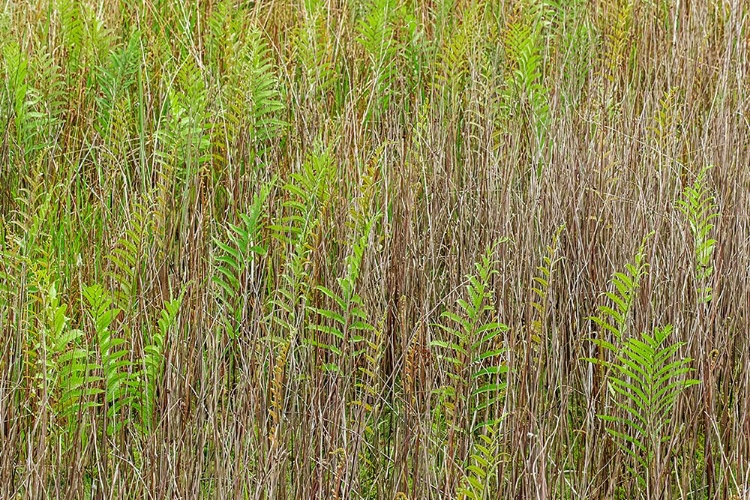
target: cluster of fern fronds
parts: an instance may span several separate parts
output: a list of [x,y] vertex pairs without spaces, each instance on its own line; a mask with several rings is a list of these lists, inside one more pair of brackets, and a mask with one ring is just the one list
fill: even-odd
[[350,499],[497,498],[742,499],[750,487],[749,310],[750,102],[750,10],[743,2],[654,0],[469,0],[139,1],[43,0],[2,3],[0,21],[0,498],[317,498]]

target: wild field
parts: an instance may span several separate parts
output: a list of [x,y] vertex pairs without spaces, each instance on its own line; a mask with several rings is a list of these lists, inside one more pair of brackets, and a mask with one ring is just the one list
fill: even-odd
[[750,60],[750,2],[738,0],[98,0],[3,1],[0,35],[0,498],[9,499],[671,499],[750,499]]

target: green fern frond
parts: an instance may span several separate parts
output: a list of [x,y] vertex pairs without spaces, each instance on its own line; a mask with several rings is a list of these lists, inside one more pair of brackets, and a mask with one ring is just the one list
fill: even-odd
[[261,236],[263,212],[265,202],[270,192],[270,183],[263,186],[254,199],[248,212],[240,214],[238,224],[229,224],[224,238],[213,238],[218,253],[214,258],[212,280],[215,286],[215,295],[222,309],[223,321],[226,333],[233,339],[237,338],[245,311],[246,300],[254,280],[253,274],[258,257],[266,254],[266,248],[263,244]]
[[701,169],[693,184],[685,188],[683,198],[676,203],[686,217],[693,237],[698,299],[699,303],[708,303],[712,298],[712,288],[707,284],[713,273],[713,256],[717,241],[709,236],[714,227],[713,220],[720,216],[716,205],[714,196],[706,185],[706,176],[711,167]]
[[[685,378],[691,371],[689,358],[676,358],[683,343],[664,344],[673,331],[671,324],[661,328],[655,328],[653,335],[642,333],[640,338],[629,338],[619,350],[615,362],[608,365],[612,368],[608,377],[609,388],[614,399],[614,411],[599,416],[610,425],[606,429],[626,453],[633,457],[643,470],[652,473],[653,460],[670,437],[669,431],[673,408],[678,398],[686,388],[698,384],[698,380]],[[648,481],[656,481],[658,477],[649,477]]]
[[537,168],[537,174],[541,173],[543,155],[547,145],[547,130],[549,123],[549,89],[543,85],[544,42],[543,35],[549,22],[550,10],[545,2],[533,2],[530,10],[524,18],[508,25],[504,37],[504,46],[509,69],[505,80],[501,110],[506,117],[528,123],[531,134],[532,158]]
[[547,247],[545,257],[544,255],[542,265],[537,267],[538,275],[534,277],[534,284],[531,289],[536,298],[531,300],[531,305],[538,315],[532,326],[533,336],[531,341],[538,345],[542,343],[543,325],[547,318],[547,314],[550,306],[549,301],[549,289],[553,279],[556,265],[562,257],[557,257],[560,236],[565,226],[561,225],[557,230],[552,240],[551,244]]
[[91,362],[89,352],[83,345],[83,331],[69,327],[69,319],[66,315],[67,306],[60,302],[55,283],[51,283],[48,288],[39,290],[43,295],[45,326],[38,336],[40,343],[37,347],[40,351],[38,361],[44,365],[40,382],[50,397],[49,401],[53,412],[60,420],[60,429],[74,429],[78,414],[96,406],[95,396],[101,392],[95,385],[97,378],[93,373],[95,365]]
[[[458,312],[446,311],[441,314],[444,323],[436,325],[447,335],[442,339],[433,340],[430,345],[438,350],[438,358],[447,363],[449,368],[447,375],[448,379],[442,389],[453,396],[454,401],[449,401],[451,408],[465,408],[470,401],[470,414],[464,415],[473,421],[481,413],[485,414],[477,425],[481,426],[493,423],[497,417],[495,412],[496,404],[502,399],[505,388],[505,378],[508,368],[501,356],[505,350],[504,341],[501,335],[508,330],[507,326],[492,319],[494,315],[494,293],[490,286],[492,278],[497,272],[493,267],[495,263],[493,259],[494,247],[490,247],[476,265],[476,274],[467,277],[466,298],[457,299]],[[461,429],[466,426],[458,424],[464,416],[454,414],[454,420]]]
[[[370,0],[367,14],[358,24],[357,28],[359,35],[358,40],[364,49],[369,59],[370,65],[370,74],[369,91],[365,94],[370,97],[366,114],[365,121],[373,111],[377,117],[387,110],[392,99],[393,89],[393,82],[398,50],[394,35],[393,23],[397,6],[395,0]],[[370,105],[375,102],[375,106]]]
[[177,298],[165,303],[164,307],[157,322],[157,328],[150,341],[144,347],[140,373],[138,373],[138,397],[134,402],[134,406],[140,414],[143,432],[148,434],[152,431],[155,421],[157,388],[163,374],[165,359],[164,349],[169,336],[173,334],[177,323],[177,317],[182,304],[183,293]]
[[110,134],[113,115],[119,102],[123,97],[127,97],[127,93],[136,82],[139,62],[141,41],[139,32],[135,31],[131,36],[126,46],[110,51],[108,64],[97,67],[97,80],[99,93],[96,100],[98,109],[97,128],[100,135],[104,138],[110,138]]
[[470,453],[469,462],[465,470],[465,475],[457,491],[457,500],[491,500],[499,490],[497,474],[497,468],[500,461],[500,445],[497,433],[493,426],[487,426],[478,437],[478,441],[474,442]]
[[352,242],[351,251],[346,259],[345,274],[337,279],[339,292],[320,284],[316,289],[331,302],[333,307],[329,308],[309,306],[309,310],[318,316],[322,321],[313,322],[308,326],[308,330],[317,334],[304,340],[307,344],[322,349],[326,359],[321,365],[324,371],[338,373],[342,371],[341,360],[349,362],[352,355],[356,356],[360,349],[360,345],[375,328],[369,321],[369,315],[357,290],[361,266],[371,233],[380,216],[376,213],[361,230],[357,239]]
[[324,150],[312,154],[302,166],[299,172],[293,173],[290,181],[282,187],[287,194],[283,203],[284,214],[279,222],[268,226],[274,236],[284,243],[294,244],[301,239],[306,239],[307,234],[315,223],[318,214],[326,205],[330,196],[330,186],[335,172],[333,160],[329,151]]
[[112,300],[108,298],[104,289],[101,285],[93,285],[84,288],[83,295],[88,309],[88,313],[94,328],[96,342],[98,347],[101,372],[104,388],[104,399],[106,430],[109,436],[115,436],[128,420],[128,409],[133,399],[133,388],[132,371],[133,363],[130,359],[125,339],[116,337],[109,328],[121,310],[112,307]]
[[152,229],[153,225],[148,208],[143,201],[135,204],[130,212],[131,216],[124,226],[122,234],[118,239],[113,249],[106,257],[111,266],[107,274],[110,279],[115,298],[116,305],[129,315],[136,303],[137,296],[144,275],[147,262],[145,254],[148,243],[147,238]]
[[648,265],[645,261],[645,242],[651,235],[650,233],[643,241],[635,256],[634,261],[625,265],[625,272],[615,272],[610,279],[610,290],[604,293],[608,303],[598,306],[599,315],[588,318],[601,328],[601,335],[599,339],[594,339],[594,344],[607,346],[612,344],[607,342],[604,336],[605,332],[609,332],[615,342],[619,342],[625,334],[632,304],[640,284],[641,278],[647,273]]
[[225,104],[223,112],[224,123],[229,133],[229,139],[236,156],[230,159],[230,163],[245,165],[245,159],[249,165],[254,166],[258,160],[262,160],[275,140],[279,138],[287,124],[282,118],[285,105],[282,97],[280,84],[268,45],[260,31],[254,28],[248,32],[247,37],[237,49],[237,63],[232,66],[232,71],[223,87],[222,97]]

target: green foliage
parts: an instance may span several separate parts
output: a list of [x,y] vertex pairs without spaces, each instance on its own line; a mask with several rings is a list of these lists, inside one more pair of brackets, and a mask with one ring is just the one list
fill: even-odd
[[537,297],[531,301],[531,305],[536,312],[538,316],[532,324],[533,337],[531,341],[539,346],[543,341],[542,336],[546,328],[545,324],[550,307],[549,289],[554,277],[555,269],[557,264],[561,258],[557,256],[559,249],[559,244],[560,236],[565,226],[561,225],[556,232],[551,243],[546,249],[546,253],[543,259],[542,265],[537,267],[538,274],[533,278],[534,282],[531,291]]
[[309,259],[312,249],[314,231],[319,227],[321,213],[328,203],[329,189],[333,176],[333,162],[327,151],[313,154],[302,166],[301,170],[291,175],[291,181],[282,188],[288,194],[283,204],[284,214],[277,223],[267,226],[274,236],[286,246],[290,247],[286,257],[281,275],[271,302],[271,320],[284,331],[289,343],[293,345],[304,323],[306,304],[309,292]]
[[129,100],[129,92],[136,82],[141,54],[140,47],[141,41],[140,34],[136,31],[130,36],[127,45],[111,50],[108,63],[97,67],[98,94],[96,98],[98,111],[97,128],[100,135],[105,139],[109,139],[112,128],[113,116],[121,102]]
[[159,154],[168,172],[176,167],[177,178],[181,181],[183,188],[183,204],[192,188],[191,182],[200,169],[210,161],[210,137],[208,133],[210,122],[207,106],[207,91],[201,73],[192,61],[185,61],[175,76],[177,88],[171,87],[168,100],[169,118],[165,127],[158,134],[163,146]]
[[128,410],[133,398],[133,382],[131,378],[133,362],[129,359],[129,355],[125,339],[119,338],[109,329],[120,310],[112,307],[112,300],[108,298],[103,287],[99,285],[84,287],[83,294],[88,310],[89,316],[94,328],[104,388],[104,402],[106,429],[109,436],[117,435],[129,417]]
[[685,378],[691,371],[689,358],[675,358],[684,343],[664,344],[673,331],[672,324],[661,328],[655,328],[653,335],[642,333],[640,338],[629,338],[620,348],[615,350],[616,362],[606,364],[611,370],[608,377],[609,388],[614,398],[614,408],[599,417],[610,425],[606,429],[614,437],[620,448],[633,458],[647,475],[647,483],[655,484],[660,478],[655,473],[655,459],[661,458],[671,438],[670,429],[673,408],[679,396],[687,387],[698,384],[698,380]]
[[338,292],[321,284],[316,289],[332,302],[333,308],[316,307],[310,306],[310,311],[320,316],[325,321],[313,322],[308,326],[308,330],[317,334],[306,339],[306,343],[322,350],[325,357],[321,367],[325,372],[342,373],[342,361],[358,355],[368,336],[376,328],[369,322],[369,316],[361,297],[357,292],[357,286],[364,254],[373,228],[380,216],[376,214],[368,220],[352,243],[350,252],[346,259],[344,276],[337,278]]
[[[446,311],[441,315],[445,322],[437,325],[446,335],[444,339],[433,340],[430,345],[438,351],[438,359],[445,363],[447,379],[441,390],[447,397],[444,403],[446,412],[454,417],[454,424],[460,429],[466,429],[466,425],[474,422],[480,412],[485,413],[476,426],[492,425],[497,421],[496,404],[502,399],[506,385],[504,378],[508,368],[502,358],[505,349],[502,334],[508,330],[507,326],[495,320],[494,294],[491,287],[491,279],[497,272],[494,268],[495,263],[493,259],[494,247],[490,247],[476,265],[476,274],[467,276],[466,298],[457,299],[458,312]],[[462,415],[468,408],[469,414]],[[464,420],[467,416],[471,422]]]
[[543,36],[552,12],[545,2],[534,2],[523,20],[508,25],[504,38],[504,42],[508,71],[504,85],[502,109],[506,115],[529,125],[533,164],[537,166],[537,174],[541,173],[544,152],[547,147],[547,132],[549,121],[549,90],[543,85],[544,41]]
[[107,255],[107,259],[111,265],[111,269],[108,274],[112,281],[116,305],[126,314],[130,314],[136,305],[137,295],[141,285],[147,263],[144,253],[148,240],[147,236],[152,230],[153,225],[148,212],[144,203],[139,203],[132,209],[130,220],[126,223],[122,233],[111,252]]
[[394,37],[394,30],[393,25],[396,14],[397,5],[394,0],[370,0],[366,16],[359,22],[357,27],[359,35],[358,40],[367,54],[370,64],[370,82],[368,82],[369,91],[365,93],[365,97],[369,96],[367,116],[374,112],[375,116],[379,116],[387,110],[392,98],[398,51],[397,43]]
[[336,71],[333,59],[333,45],[326,28],[326,12],[324,3],[318,0],[305,1],[304,12],[304,20],[296,34],[296,47],[302,70],[307,86],[307,98],[322,101],[340,77]]
[[285,108],[269,47],[258,29],[253,28],[248,33],[245,40],[237,49],[238,62],[232,67],[233,71],[223,89],[225,109],[224,113],[225,121],[229,134],[229,139],[234,146],[237,162],[244,165],[245,158],[251,166],[255,165],[257,160],[263,159],[272,141],[279,137],[287,125],[282,116],[282,112]]
[[232,339],[236,339],[240,333],[240,327],[246,313],[247,300],[257,279],[255,266],[258,257],[265,254],[266,250],[261,241],[263,209],[270,190],[270,185],[265,185],[255,197],[247,213],[240,214],[238,224],[229,224],[224,239],[214,238],[218,256],[214,257],[212,282],[216,285],[215,295],[222,309],[222,322],[226,333]]
[[[614,340],[618,342],[622,339],[626,331],[629,316],[633,301],[640,285],[640,280],[647,273],[648,265],[645,261],[645,244],[650,234],[644,240],[634,257],[634,261],[625,265],[625,272],[615,272],[610,279],[610,291],[605,292],[604,296],[608,299],[608,305],[598,305],[599,315],[588,318],[601,328],[601,333],[609,332]],[[598,345],[608,347],[612,345],[601,337],[592,341]]]
[[330,195],[330,184],[333,180],[335,171],[333,161],[328,151],[314,152],[301,167],[300,171],[292,174],[291,179],[283,188],[287,195],[283,201],[284,214],[276,224],[269,225],[269,229],[273,231],[274,236],[284,243],[296,244],[307,239],[312,231],[318,224],[318,217],[322,209],[327,205]]
[[166,303],[157,322],[158,329],[154,333],[150,342],[144,345],[140,374],[138,372],[138,398],[134,402],[134,406],[138,411],[140,415],[144,432],[149,433],[153,429],[156,406],[157,390],[163,373],[165,360],[165,343],[177,325],[177,318],[183,299],[182,294],[177,298]]
[[5,69],[8,78],[7,89],[12,105],[8,108],[12,114],[15,136],[13,152],[16,159],[31,162],[38,161],[40,154],[52,152],[55,148],[55,143],[63,124],[61,115],[65,106],[65,92],[61,72],[53,57],[45,53],[40,53],[28,59],[18,45],[10,44],[4,47]]
[[712,288],[708,283],[713,273],[714,269],[712,264],[713,256],[717,241],[709,236],[714,227],[713,220],[719,217],[714,197],[706,185],[706,176],[710,167],[702,169],[692,185],[686,187],[682,199],[678,201],[678,206],[687,218],[693,238],[698,301],[700,303],[708,303],[712,298]]
[[[180,495],[215,498],[573,498],[611,494],[619,498],[719,497],[744,494],[731,480],[740,476],[742,390],[742,332],[748,320],[741,307],[742,262],[744,251],[743,86],[746,17],[720,2],[695,10],[670,0],[595,2],[583,0],[390,0],[274,2],[218,0],[200,2],[40,0],[4,3],[0,10],[0,452],[0,498],[169,498]],[[653,224],[660,239],[625,256],[610,279],[605,268]],[[481,252],[502,231],[516,234],[519,253],[511,260],[501,246]],[[721,167],[692,171],[696,155],[721,159]],[[687,239],[659,209],[677,199],[675,211]],[[688,352],[703,353],[700,378],[692,374]],[[602,296],[591,298],[591,283],[606,283]],[[707,383],[692,395],[693,376]],[[570,228],[563,239],[551,224]]]
[[457,491],[457,500],[489,500],[495,498],[499,489],[497,473],[497,468],[500,461],[500,444],[497,432],[492,426],[487,426],[478,437],[478,441],[474,442],[464,477]]
[[287,387],[286,372],[290,359],[294,359],[300,333],[304,330],[310,287],[310,260],[315,232],[320,223],[321,212],[327,206],[333,171],[333,162],[327,150],[311,154],[298,172],[292,174],[289,182],[282,187],[286,195],[282,207],[283,213],[276,224],[272,224],[267,227],[285,250],[282,270],[269,303],[271,325],[279,328],[268,339],[274,343],[275,351],[270,413],[272,420],[271,436],[275,439],[283,410]]
[[36,335],[38,343],[33,347],[39,354],[37,361],[40,365],[37,380],[37,389],[46,394],[52,412],[59,420],[60,429],[64,432],[75,428],[79,413],[85,413],[98,404],[92,398],[102,391],[93,386],[97,379],[92,373],[94,367],[91,362],[88,350],[82,344],[84,335],[81,330],[69,328],[69,319],[66,315],[67,305],[61,304],[55,283],[51,283],[48,288],[38,290],[41,294],[43,323],[40,330]]

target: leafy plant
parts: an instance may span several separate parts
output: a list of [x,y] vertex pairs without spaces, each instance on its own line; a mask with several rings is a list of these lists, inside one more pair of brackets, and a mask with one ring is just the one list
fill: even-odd
[[457,499],[462,500],[488,500],[494,498],[499,490],[497,471],[497,467],[500,461],[500,444],[497,432],[493,426],[487,426],[479,436],[477,441],[473,444],[468,464],[465,470],[465,475],[457,491]]
[[280,90],[280,84],[276,74],[269,47],[260,31],[254,28],[249,31],[242,45],[238,47],[238,62],[233,67],[233,71],[223,89],[225,106],[224,116],[230,142],[234,147],[228,152],[231,163],[239,164],[244,168],[245,163],[253,166],[264,157],[273,140],[278,138],[287,124],[282,118],[282,111],[285,107]]
[[370,82],[368,83],[369,91],[364,94],[369,97],[367,105],[366,120],[372,112],[376,116],[382,115],[389,107],[391,100],[391,96],[394,92],[393,87],[398,49],[394,35],[393,23],[397,6],[394,0],[371,0],[367,14],[358,24],[359,41],[367,53],[370,64]]
[[307,303],[310,291],[310,256],[316,229],[320,223],[321,213],[328,204],[329,188],[333,172],[333,162],[327,151],[312,154],[299,171],[291,176],[291,181],[283,187],[287,195],[283,205],[285,212],[279,223],[267,227],[280,242],[289,248],[275,292],[269,304],[271,322],[281,330],[273,340],[277,346],[277,353],[274,360],[271,411],[273,425],[277,426],[284,407],[286,370],[290,357],[294,356],[299,336],[303,332],[306,319]]
[[104,415],[105,427],[109,436],[115,436],[127,421],[129,407],[133,402],[132,362],[129,357],[125,339],[116,337],[109,328],[121,310],[112,307],[112,300],[108,298],[104,289],[101,285],[92,285],[84,288],[83,295],[89,310],[90,319],[94,327],[104,388]]
[[228,224],[225,239],[213,238],[218,251],[213,264],[215,272],[211,279],[216,286],[216,297],[222,308],[222,322],[226,333],[232,339],[236,339],[241,333],[240,327],[247,311],[249,297],[256,278],[254,265],[258,257],[265,254],[266,248],[262,245],[260,232],[262,228],[263,207],[270,191],[270,185],[265,185],[255,197],[247,213],[240,214],[238,224]]
[[709,236],[714,227],[713,220],[719,217],[714,198],[706,184],[706,176],[710,167],[702,169],[691,186],[685,188],[683,198],[678,201],[678,206],[687,219],[693,236],[695,263],[695,269],[697,284],[698,303],[706,303],[712,300],[712,288],[708,283],[714,271],[712,260],[717,241]]
[[177,298],[166,303],[157,322],[158,329],[153,335],[150,342],[144,346],[140,372],[138,374],[138,391],[139,395],[134,404],[140,415],[144,432],[149,433],[153,429],[156,406],[157,389],[163,373],[165,360],[165,344],[168,338],[173,332],[177,324],[177,319],[183,298],[182,294]]
[[[645,242],[650,237],[650,233],[644,240],[636,253],[633,262],[625,264],[625,272],[614,272],[610,280],[610,290],[603,294],[608,300],[608,305],[598,305],[599,314],[589,319],[601,328],[602,333],[609,332],[615,341],[620,341],[625,333],[630,312],[635,295],[640,285],[640,281],[647,271],[648,265],[645,261]],[[597,345],[610,347],[603,338],[593,340]]]
[[[320,367],[325,371],[340,374],[349,364],[351,357],[357,355],[368,333],[374,331],[374,326],[370,323],[368,313],[364,306],[361,296],[356,291],[364,255],[371,232],[379,217],[377,214],[367,221],[357,238],[352,243],[351,250],[346,259],[345,275],[337,279],[339,292],[320,284],[316,289],[332,302],[333,307],[329,308],[310,306],[309,310],[327,321],[313,322],[308,326],[308,331],[317,332],[316,337],[308,337],[305,343],[321,349],[325,357]],[[346,361],[347,366],[342,366],[342,361]]]
[[41,365],[38,389],[46,393],[52,412],[58,419],[58,429],[63,433],[70,433],[65,442],[71,446],[72,431],[78,427],[78,416],[99,405],[93,398],[102,391],[94,385],[98,378],[92,373],[95,367],[90,358],[89,351],[82,345],[84,335],[81,330],[70,328],[69,319],[66,315],[67,305],[61,304],[55,283],[51,283],[46,290],[39,290],[42,294],[44,324],[37,336],[39,343],[35,346],[39,354],[38,361]]
[[661,495],[659,482],[663,476],[661,467],[668,462],[669,452],[666,445],[670,442],[672,411],[681,393],[688,387],[698,384],[698,380],[685,378],[691,371],[689,358],[675,358],[684,343],[664,344],[674,330],[671,324],[661,328],[655,328],[653,335],[642,333],[640,339],[631,337],[620,348],[615,350],[616,361],[606,364],[611,370],[608,377],[609,388],[614,397],[614,407],[607,413],[598,416],[609,424],[607,431],[614,437],[620,448],[633,458],[645,475],[646,496],[651,499]]
[[541,174],[543,155],[547,147],[547,131],[549,120],[548,90],[542,82],[544,57],[543,50],[543,31],[549,23],[550,10],[544,2],[535,3],[524,19],[508,25],[504,38],[504,44],[509,70],[505,80],[502,106],[506,115],[528,124],[533,165],[537,168],[537,175]]
[[[509,369],[501,357],[505,349],[502,334],[508,330],[507,326],[494,319],[494,294],[491,287],[492,277],[498,272],[493,268],[495,263],[493,259],[494,247],[490,247],[476,264],[476,274],[467,276],[466,297],[457,300],[458,312],[444,311],[441,316],[446,322],[437,325],[446,335],[444,339],[433,340],[429,346],[438,350],[438,358],[446,363],[446,382],[440,390],[446,393],[445,411],[452,416],[454,429],[460,431],[476,426],[492,425],[497,421],[496,405],[502,398],[505,387],[504,376]],[[481,420],[475,422],[480,413],[485,413]]]

